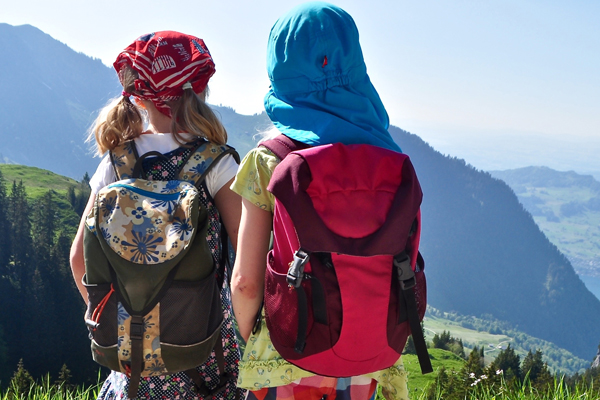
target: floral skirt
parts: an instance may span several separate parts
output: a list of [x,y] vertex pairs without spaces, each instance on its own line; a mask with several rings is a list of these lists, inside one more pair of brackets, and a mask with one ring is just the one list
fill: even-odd
[[[229,288],[225,285],[221,294],[224,319],[221,332],[223,340],[223,347],[225,359],[225,370],[232,373],[234,378],[229,381],[225,389],[219,395],[214,397],[215,400],[232,400],[245,397],[245,393],[236,387],[236,382],[238,374],[239,351],[234,330],[234,325]],[[184,372],[171,375],[147,377],[141,379],[137,399],[142,400],[174,399],[187,400],[198,400],[203,398],[195,392],[193,382]],[[129,385],[129,378],[120,372],[112,371],[104,383],[100,391],[98,400],[127,399],[127,393]],[[197,368],[209,389],[215,388],[219,381],[219,375],[214,350],[208,360],[202,365]]]

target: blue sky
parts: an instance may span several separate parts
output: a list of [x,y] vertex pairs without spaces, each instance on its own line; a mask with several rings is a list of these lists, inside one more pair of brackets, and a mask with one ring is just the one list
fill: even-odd
[[[600,162],[594,167],[595,154],[600,150],[600,3],[596,0],[506,0],[472,1],[339,0],[334,2],[352,14],[358,26],[369,73],[387,108],[393,124],[419,135],[443,152],[463,157],[478,167],[490,169],[489,155],[476,162],[477,148],[504,148],[509,140],[516,149],[527,145],[526,154],[569,142],[573,166],[580,151],[593,157],[584,170],[600,170]],[[288,0],[258,0],[180,1],[174,2],[114,0],[95,2],[68,0],[22,0],[3,4],[0,21],[15,25],[32,24],[78,51],[100,59],[109,66],[118,52],[139,35],[156,30],[176,30],[196,35],[205,40],[217,64],[217,72],[211,82],[211,103],[230,106],[240,113],[251,114],[262,111],[262,99],[269,85],[265,71],[265,48],[269,30],[276,18],[301,1]],[[527,165],[537,161],[533,158],[522,160]]]

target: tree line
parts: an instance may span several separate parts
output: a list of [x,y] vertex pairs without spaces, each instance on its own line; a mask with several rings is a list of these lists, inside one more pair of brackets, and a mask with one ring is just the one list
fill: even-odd
[[[85,355],[89,353],[89,342],[83,321],[84,305],[73,281],[69,263],[70,247],[78,221],[89,195],[89,178],[87,174],[79,185],[70,188],[65,194],[50,190],[36,199],[29,198],[23,181],[7,183],[0,170],[0,385],[5,386],[18,366],[24,364],[33,376],[39,377],[49,373],[57,376],[65,363],[74,373],[74,379],[81,382],[97,380],[98,367]],[[67,211],[61,208],[65,203],[69,205]]]

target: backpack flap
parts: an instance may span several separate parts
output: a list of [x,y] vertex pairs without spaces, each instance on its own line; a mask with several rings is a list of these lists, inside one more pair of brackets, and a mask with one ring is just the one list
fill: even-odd
[[275,169],[268,188],[288,213],[293,223],[302,247],[314,251],[335,252],[357,256],[367,256],[379,254],[398,254],[404,251],[414,219],[418,213],[422,199],[422,192],[411,162],[406,155],[370,145],[345,145],[336,143],[290,153]]
[[[186,182],[176,181],[147,181],[139,179],[119,181],[109,185],[99,192],[97,198],[96,230],[100,235],[100,244],[116,275],[121,295],[133,312],[139,312],[148,307],[162,287],[167,277],[185,254],[196,236],[199,217],[206,218],[205,210],[200,217],[201,210],[198,204],[196,187]],[[211,260],[206,259],[207,264],[212,265]],[[206,275],[212,271],[205,271]]]

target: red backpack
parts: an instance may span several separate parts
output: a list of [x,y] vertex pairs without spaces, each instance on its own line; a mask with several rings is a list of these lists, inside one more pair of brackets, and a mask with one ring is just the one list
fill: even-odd
[[303,369],[321,375],[340,377],[355,376],[378,371],[392,366],[400,356],[411,330],[423,374],[432,371],[420,323],[426,310],[426,285],[423,259],[419,253],[421,188],[409,158],[404,154],[371,145],[344,145],[339,143],[310,147],[281,135],[262,144],[282,160],[275,169],[268,188],[275,198],[273,225],[274,242],[267,261],[264,305],[267,325],[274,347],[285,359]]

